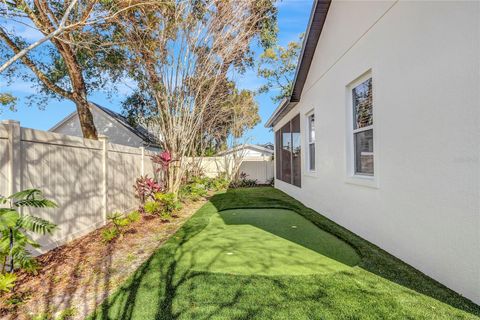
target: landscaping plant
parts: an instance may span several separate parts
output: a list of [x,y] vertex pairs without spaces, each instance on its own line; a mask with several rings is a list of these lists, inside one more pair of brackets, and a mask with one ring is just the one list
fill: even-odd
[[181,209],[181,205],[175,193],[158,193],[155,195],[155,199],[157,200],[161,207],[161,214],[162,218],[166,218],[169,219],[174,213],[180,209]]
[[161,206],[160,205],[157,201],[153,200],[150,200],[145,203],[143,208],[145,213],[149,214],[156,215],[160,213]]
[[201,198],[206,196],[208,192],[208,191],[205,185],[199,183],[193,182],[192,182],[181,187],[179,191],[179,198],[183,201],[190,200],[194,201],[198,201]]
[[12,273],[3,273],[5,274],[0,274],[0,293],[1,291],[5,292],[9,292],[14,287],[16,279],[17,279],[16,275]]
[[107,220],[111,222],[113,226],[102,231],[102,237],[105,242],[110,242],[118,237],[122,237],[126,230],[128,226],[132,223],[139,221],[140,217],[140,213],[137,211],[133,211],[127,215],[117,212],[112,213],[107,216]]
[[214,191],[218,191],[223,190],[228,188],[229,184],[229,180],[227,179],[225,174],[220,174],[219,176],[213,179],[212,180],[212,188]]
[[158,154],[151,156],[151,159],[154,164],[158,165],[158,166],[155,170],[157,174],[161,174],[161,178],[165,178],[165,176],[171,163],[173,160],[169,151],[167,150],[166,150]]
[[135,195],[140,201],[142,205],[147,201],[153,199],[155,194],[162,191],[165,188],[162,184],[147,176],[142,176],[136,180],[134,187],[135,191]]
[[145,203],[144,208],[145,212],[149,214],[156,215],[160,216],[163,220],[170,220],[173,214],[181,208],[180,200],[179,201],[176,194],[172,193],[156,193],[154,199]]
[[101,234],[104,242],[110,242],[117,238],[119,234],[115,228],[109,228],[102,230]]
[[238,179],[236,179],[230,182],[229,187],[230,188],[244,188],[253,187],[257,186],[257,180],[255,179],[247,179],[248,175],[244,172],[241,172]]
[[57,207],[56,203],[44,198],[42,192],[36,189],[28,189],[6,197],[0,197],[0,205],[6,205],[7,207],[0,208],[0,271],[2,275],[0,279],[2,290],[10,290],[15,280],[14,276],[5,275],[6,272],[13,273],[16,268],[22,268],[31,271],[35,270],[36,266],[35,261],[27,249],[27,245],[37,249],[41,245],[28,236],[28,232],[40,234],[51,234],[56,227],[56,225],[44,219],[30,215],[26,215],[20,214],[17,210],[22,207],[51,208]]
[[179,191],[179,197],[181,201],[191,200],[193,201],[197,201],[202,198],[207,196],[209,190],[218,191],[227,189],[229,185],[229,181],[226,177],[226,174],[221,174],[214,178],[206,177],[204,176],[191,178],[190,182],[182,185]]

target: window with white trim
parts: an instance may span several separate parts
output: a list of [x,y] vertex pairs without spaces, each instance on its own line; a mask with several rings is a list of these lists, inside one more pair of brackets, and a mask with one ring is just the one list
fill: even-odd
[[353,126],[353,170],[355,175],[368,176],[374,176],[374,151],[373,112],[373,96],[372,79],[371,77],[354,86],[352,90]]
[[308,135],[307,137],[308,147],[307,151],[308,153],[307,157],[308,161],[308,169],[311,171],[315,171],[315,115],[316,114],[312,113],[308,115],[307,116],[307,125]]

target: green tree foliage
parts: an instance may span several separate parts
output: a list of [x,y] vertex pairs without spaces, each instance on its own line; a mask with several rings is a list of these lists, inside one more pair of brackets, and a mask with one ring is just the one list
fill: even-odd
[[271,98],[273,102],[278,103],[284,98],[289,96],[292,91],[292,87],[299,56],[301,49],[301,41],[304,35],[300,35],[299,40],[295,41],[289,42],[286,47],[278,46],[266,49],[261,56],[258,67],[258,75],[263,78],[268,82],[259,89],[259,93],[265,93],[271,90],[273,90],[278,93]]
[[[18,99],[12,95],[8,93],[0,93],[0,106],[7,108],[13,111],[15,110],[16,100]],[[1,108],[0,110],[0,114],[2,112]]]
[[[41,33],[43,37],[49,40],[27,53],[3,72],[2,76],[10,80],[18,79],[35,83],[40,92],[27,98],[27,103],[45,107],[50,99],[68,99],[75,103],[84,137],[96,139],[97,134],[88,102],[88,94],[93,91],[109,87],[123,73],[121,52],[118,48],[116,36],[112,33],[110,17],[128,5],[128,1],[77,0],[71,11],[67,9],[70,2],[59,0],[44,1],[22,0],[0,1],[0,18],[9,23],[0,27],[0,57],[10,58],[36,43],[25,39],[17,29],[19,25],[27,25]],[[51,34],[62,28],[63,31],[54,37],[48,38]]]

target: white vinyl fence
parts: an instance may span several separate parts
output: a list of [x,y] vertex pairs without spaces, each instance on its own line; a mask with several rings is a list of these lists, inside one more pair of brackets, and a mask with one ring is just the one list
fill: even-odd
[[[20,122],[8,120],[0,122],[0,195],[9,195],[24,189],[33,188],[40,189],[48,199],[54,200],[60,207],[53,209],[35,209],[31,213],[54,222],[59,227],[52,236],[46,236],[38,239],[46,251],[87,233],[104,224],[108,213],[116,211],[126,212],[135,208],[138,204],[133,188],[136,179],[142,175],[154,176],[154,169],[150,157],[154,153],[143,148],[136,148],[108,143],[107,137],[100,137],[98,141],[20,127]],[[257,179],[259,183],[264,183],[273,177],[273,161],[269,159],[246,159],[239,170],[248,173],[250,179]],[[213,176],[225,170],[225,158],[201,158],[201,166],[206,175]]]
[[[272,157],[244,157],[241,162],[238,172],[247,174],[247,179],[257,180],[257,184],[269,184],[274,176],[274,166]],[[205,157],[198,160],[204,174],[209,177],[215,177],[219,174],[228,170],[232,170],[235,161],[230,154],[225,156],[217,157]]]

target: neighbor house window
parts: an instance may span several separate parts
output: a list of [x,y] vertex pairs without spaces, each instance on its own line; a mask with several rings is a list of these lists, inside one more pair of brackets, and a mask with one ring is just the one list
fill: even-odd
[[315,171],[315,116],[313,113],[307,116],[307,127],[308,133],[307,131],[308,137],[307,135],[308,149],[308,167],[310,171]]
[[300,127],[300,118],[298,114],[297,116],[287,123],[279,130],[275,133],[276,155],[276,178],[299,187],[301,186],[301,150]]
[[354,175],[374,176],[374,163],[373,120],[373,105],[372,82],[372,78],[370,77],[355,85],[352,89],[353,125],[353,145]]

